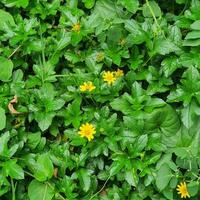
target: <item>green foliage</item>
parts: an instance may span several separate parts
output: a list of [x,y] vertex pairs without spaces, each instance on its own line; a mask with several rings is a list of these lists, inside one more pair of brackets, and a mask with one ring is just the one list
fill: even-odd
[[[176,189],[181,182],[185,182],[191,199],[198,200],[200,195],[200,74],[200,0],[173,0],[169,1],[137,0],[69,0],[65,1],[55,0],[48,1],[26,0],[0,0],[0,146],[0,199],[25,200],[113,200],[121,200],[125,199],[136,200],[150,199],[155,200],[177,200],[181,198]],[[94,136],[93,140],[88,141],[92,129]],[[84,133],[84,127],[89,128]]]

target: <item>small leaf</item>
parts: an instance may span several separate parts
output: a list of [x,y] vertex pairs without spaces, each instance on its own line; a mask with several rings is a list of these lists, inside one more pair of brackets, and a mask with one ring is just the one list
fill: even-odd
[[154,52],[159,54],[164,55],[168,54],[172,52],[175,52],[180,50],[178,46],[171,41],[167,39],[156,39],[154,42]]
[[152,12],[154,13],[155,17],[161,17],[161,10],[158,4],[154,1],[149,1],[148,3],[144,4],[142,11],[143,12],[143,16],[146,17],[153,17]]
[[190,25],[191,29],[196,30],[200,30],[200,20],[196,20],[195,22]]
[[125,7],[128,11],[134,13],[132,14],[136,13],[137,9],[138,11],[139,5],[139,1],[137,0],[118,0],[118,4],[119,3]]
[[54,195],[54,191],[52,187],[50,187],[47,183],[43,183],[39,182],[36,180],[32,180],[28,187],[28,195],[30,199],[31,200],[50,200],[52,199]]
[[35,168],[34,174],[35,178],[39,181],[46,181],[46,180],[51,178],[53,175],[54,167],[53,169],[53,164],[48,155],[49,154],[41,154],[43,155],[39,155],[39,156],[36,163]]
[[20,179],[24,179],[24,172],[22,168],[17,163],[16,165],[17,160],[9,160],[3,163],[3,171],[5,171],[6,175],[18,180]]
[[0,107],[0,130],[4,129],[6,125],[6,119],[5,110],[4,109]]
[[83,187],[83,189],[86,193],[89,189],[91,185],[91,183],[90,172],[88,170],[84,169],[80,169],[78,172],[78,176],[80,183],[82,189]]
[[9,79],[10,79],[12,75],[13,65],[12,61],[7,59],[8,58],[0,57],[0,80],[3,81],[9,81]]
[[171,170],[167,164],[163,164],[158,171],[156,178],[156,185],[160,191],[161,191],[166,188],[166,187],[168,184],[172,176]]
[[4,26],[5,24],[9,24],[13,26],[15,25],[14,19],[13,19],[12,15],[11,15],[7,12],[1,9],[0,10],[0,30],[4,30]]
[[0,156],[7,156],[8,152],[8,148],[7,144],[10,138],[10,134],[11,133],[8,132],[4,133],[2,136],[1,134],[0,141]]

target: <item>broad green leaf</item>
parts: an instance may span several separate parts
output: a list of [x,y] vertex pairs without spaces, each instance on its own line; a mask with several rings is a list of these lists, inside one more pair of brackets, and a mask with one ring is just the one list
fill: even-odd
[[131,114],[133,111],[132,107],[131,109],[131,104],[127,101],[126,96],[128,96],[128,94],[124,94],[123,96],[115,99],[110,103],[111,107],[115,110],[120,111],[126,115],[127,114]]
[[195,47],[200,45],[200,39],[192,39],[188,40],[184,40],[183,42],[183,46],[190,46]]
[[68,32],[62,32],[61,38],[60,39],[57,43],[57,49],[55,50],[59,51],[63,49],[69,45],[71,40],[71,34]]
[[154,42],[154,52],[159,54],[163,55],[170,54],[168,53],[179,51],[180,49],[181,48],[177,47],[177,45],[171,41],[167,39],[163,39],[159,38],[161,39],[156,39]]
[[124,163],[125,165],[123,158],[122,160],[114,161],[111,166],[110,169],[109,174],[110,172],[110,176],[113,176],[117,174],[124,166]]
[[131,44],[140,44],[146,41],[147,37],[146,33],[142,29],[138,22],[134,20],[126,20],[125,23],[125,29],[129,31],[131,34],[130,33],[127,39],[127,42]]
[[133,170],[127,171],[125,173],[125,179],[129,184],[130,185],[134,187],[136,187],[138,183],[139,178],[134,169]]
[[15,25],[15,23],[12,15],[9,13],[1,9],[0,10],[0,30],[4,30],[4,28],[5,24],[9,24],[13,26]]
[[9,176],[14,179],[21,180],[19,179],[24,179],[24,172],[21,166],[16,163],[18,161],[16,160],[9,160],[3,163],[3,170],[7,176]]
[[101,17],[101,18],[106,19],[112,19],[116,17],[120,12],[113,1],[109,0],[98,0],[96,3],[95,7],[94,8],[94,13],[98,13]]
[[179,60],[176,56],[170,56],[172,57],[168,57],[163,60],[161,64],[162,68],[161,69],[165,76],[168,77],[177,69],[181,66],[181,64]]
[[0,130],[4,129],[6,125],[6,119],[5,110],[4,109],[0,107]]
[[200,30],[200,20],[197,20],[190,25],[191,29],[196,30]]
[[186,35],[185,40],[196,39],[200,38],[200,31],[192,31],[190,32]]
[[78,178],[80,182],[81,188],[86,192],[88,191],[91,185],[91,177],[90,177],[91,175],[89,171],[85,169],[80,169],[78,172]]
[[2,0],[4,1],[6,6],[9,7],[14,7],[15,6],[19,8],[20,7],[26,8],[28,6],[29,2],[29,0]]
[[53,198],[54,194],[54,190],[52,186],[50,188],[50,184],[46,183],[42,183],[37,181],[37,180],[33,179],[35,180],[32,180],[28,187],[28,195],[30,199],[31,200],[51,200]]
[[169,182],[172,177],[172,175],[171,170],[167,164],[163,164],[158,171],[156,178],[156,185],[161,192],[164,188],[165,189]]
[[44,113],[40,112],[35,114],[35,118],[38,123],[39,126],[42,131],[44,131],[48,129],[52,122],[53,118],[55,115],[55,113],[51,112]]
[[35,166],[34,173],[34,177],[39,181],[46,181],[46,180],[51,178],[53,175],[53,164],[51,160],[50,159],[48,154],[41,154],[43,155],[39,155]]
[[173,108],[168,105],[163,107],[155,109],[154,110],[151,114],[147,114],[145,117],[145,128],[148,130],[160,129],[162,133],[163,133],[168,136],[176,134],[180,128],[180,121],[178,116],[176,112]]
[[139,136],[139,138],[134,142],[133,147],[135,153],[137,154],[141,152],[147,145],[148,140],[148,136],[146,134],[144,135]]
[[191,197],[194,197],[196,194],[197,196],[197,194],[199,190],[199,182],[197,181],[193,181],[189,183],[188,182],[187,187],[188,191]]
[[7,144],[10,138],[10,133],[8,132],[5,133],[0,136],[0,156],[7,156],[8,154],[8,148]]
[[160,17],[161,15],[161,10],[158,4],[154,1],[151,1],[147,2],[147,3],[143,5],[143,10],[142,8],[143,14],[143,16],[146,17],[153,17],[152,12],[155,16],[156,17]]
[[136,13],[137,9],[138,11],[139,5],[139,1],[137,0],[130,0],[132,1],[128,0],[118,0],[118,4],[120,4],[124,6],[128,11],[134,13],[132,14]]
[[0,57],[0,80],[3,81],[8,81],[11,77],[12,75],[13,65],[12,61],[7,59],[8,58]]
[[39,132],[35,132],[37,133],[30,133],[28,134],[28,138],[26,139],[28,139],[27,143],[28,145],[31,149],[35,149],[39,143],[41,139],[41,133]]

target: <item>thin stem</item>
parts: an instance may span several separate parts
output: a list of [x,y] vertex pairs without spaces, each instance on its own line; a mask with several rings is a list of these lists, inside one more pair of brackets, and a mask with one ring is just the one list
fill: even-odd
[[101,188],[100,190],[93,195],[91,196],[89,200],[91,200],[102,191],[105,187],[107,183],[111,177],[112,176],[109,176],[102,187]]
[[158,22],[154,12],[153,11],[151,6],[150,5],[148,0],[146,0],[146,3],[149,9],[156,24],[156,25],[159,29],[165,38],[166,38],[164,33],[161,28]]
[[15,194],[15,186],[12,178],[11,177],[11,181],[12,195],[12,200],[15,200],[16,199]]
[[20,45],[8,56],[8,60],[9,59],[20,49],[22,45]]

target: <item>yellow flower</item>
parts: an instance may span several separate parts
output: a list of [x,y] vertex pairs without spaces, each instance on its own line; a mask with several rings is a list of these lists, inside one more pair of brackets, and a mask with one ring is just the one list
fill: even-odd
[[116,78],[122,77],[124,74],[123,70],[118,69],[118,70],[114,72]]
[[109,85],[113,84],[116,80],[116,77],[114,76],[114,72],[106,71],[108,72],[104,72],[103,76],[103,80],[109,84]]
[[87,81],[87,90],[91,91],[95,89],[96,88],[90,80],[88,83]]
[[126,40],[122,38],[121,40],[120,38],[119,45],[124,46],[126,44]]
[[96,59],[99,63],[100,62],[104,59],[104,53],[103,52],[99,52],[98,54],[97,52]]
[[93,135],[96,133],[95,128],[92,124],[86,123],[84,125],[83,123],[79,129],[81,130],[77,133],[82,137],[85,137],[89,140],[87,141],[91,141],[94,137]]
[[77,23],[73,25],[72,30],[72,31],[76,32],[80,32],[80,27],[81,29],[80,23]]
[[81,92],[83,92],[87,91],[87,90],[91,92],[93,90],[96,88],[92,82],[90,81],[86,82],[84,82],[81,86],[80,84],[80,88],[79,86]]
[[181,197],[182,198],[188,198],[186,197],[190,198],[190,196],[187,190],[187,187],[185,182],[184,182],[180,183],[180,185],[177,185],[177,190],[179,195],[180,193]]
[[80,88],[79,86],[81,92],[85,92],[87,89],[87,83],[85,81],[81,86],[80,84]]

